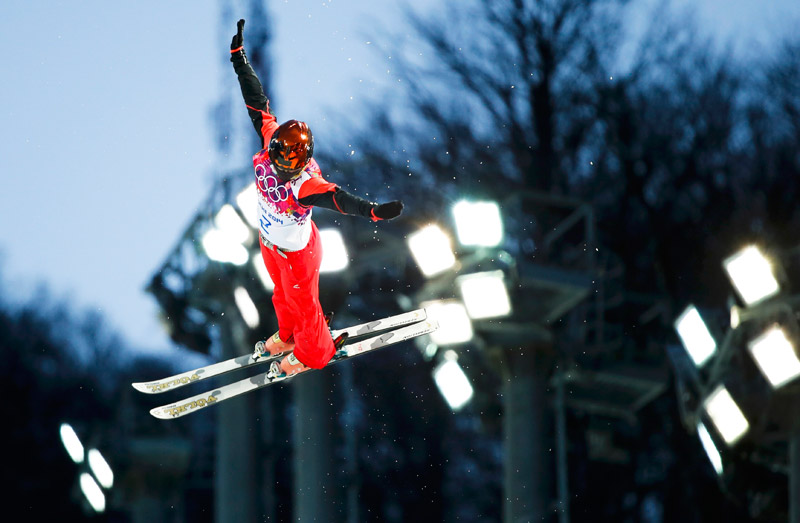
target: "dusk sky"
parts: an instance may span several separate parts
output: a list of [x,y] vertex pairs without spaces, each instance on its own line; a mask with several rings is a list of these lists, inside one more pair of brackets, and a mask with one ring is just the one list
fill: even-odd
[[[142,290],[208,192],[219,168],[249,166],[249,153],[239,158],[219,158],[212,142],[210,109],[226,88],[239,90],[226,56],[237,18],[248,16],[244,5],[222,29],[220,3],[207,0],[156,2],[95,2],[4,2],[0,8],[0,43],[4,49],[0,92],[2,123],[0,127],[0,272],[4,302],[26,301],[41,282],[78,309],[97,308],[137,348],[161,349],[171,345],[156,319],[156,302]],[[266,2],[273,26],[274,86],[279,120],[298,118],[310,122],[322,148],[326,133],[334,132],[333,111],[356,110],[360,101],[378,95],[390,76],[385,58],[375,54],[376,23],[400,33],[399,1],[293,1]],[[800,21],[800,3],[796,0],[674,0],[675,6],[697,5],[701,29],[723,42],[730,41],[739,54],[767,47]],[[309,80],[300,85],[287,82],[298,62],[304,64]],[[652,0],[631,0],[641,21]],[[246,113],[242,110],[238,130],[245,132]],[[433,2],[412,1],[417,8]]]

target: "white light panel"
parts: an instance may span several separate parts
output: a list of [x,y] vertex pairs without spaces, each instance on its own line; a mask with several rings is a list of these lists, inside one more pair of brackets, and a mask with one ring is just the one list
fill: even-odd
[[731,445],[737,442],[748,430],[749,424],[742,412],[725,387],[721,385],[704,401],[704,408],[711,419],[715,427],[727,444]]
[[756,246],[749,246],[733,256],[725,260],[723,265],[736,290],[747,305],[752,305],[776,294],[781,290],[775,277],[771,263]]
[[106,504],[105,497],[101,489],[89,473],[83,472],[80,476],[79,481],[81,490],[91,506],[98,513],[104,512]]
[[114,476],[112,469],[97,448],[88,450],[88,463],[91,470],[100,485],[105,489],[109,489],[113,486]]
[[723,471],[722,459],[719,451],[713,441],[712,437],[703,423],[699,423],[697,427],[697,431],[703,447],[714,469],[718,475],[721,475]]
[[450,238],[436,225],[431,224],[409,236],[408,243],[413,256],[424,275],[429,277],[451,268],[455,263],[455,256],[452,250]]
[[447,345],[466,342],[470,341],[474,335],[471,321],[464,306],[461,302],[453,300],[447,300],[443,301],[434,301],[424,302],[420,305],[427,310],[428,318],[433,319],[439,322],[439,328],[430,334],[432,342],[437,345]]
[[749,343],[749,351],[760,370],[770,383],[773,388],[778,388],[795,379],[800,373],[800,362],[793,346],[783,329],[778,326],[774,326]]
[[84,459],[84,448],[80,440],[72,427],[66,423],[62,423],[60,426],[59,432],[62,443],[70,457],[75,463],[81,463]]
[[342,237],[340,233],[337,229],[321,229],[319,232],[323,248],[323,257],[320,268],[320,272],[334,272],[343,270],[348,266],[349,262],[348,254]]
[[230,236],[217,229],[211,229],[203,235],[201,241],[202,245],[210,259],[225,263],[231,263],[237,265],[243,265],[250,258],[247,250],[242,244],[232,240]]
[[234,208],[230,204],[226,204],[221,207],[215,218],[215,224],[217,229],[227,236],[231,241],[242,244],[250,240],[251,236],[251,230],[241,218]]
[[504,273],[500,270],[460,276],[457,281],[467,312],[472,319],[481,319],[506,316],[511,313],[511,304],[504,281]]
[[445,353],[443,361],[434,369],[434,380],[441,393],[452,410],[456,411],[459,410],[469,402],[473,395],[473,388],[463,370],[457,362],[457,356],[454,351],[450,350]]
[[238,286],[234,291],[234,300],[245,323],[252,329],[257,328],[260,322],[260,318],[257,308],[249,294],[244,287]]
[[503,225],[499,207],[495,202],[487,201],[480,201],[472,202],[463,200],[456,203],[452,209],[456,226],[458,239],[461,244],[467,246],[484,246],[491,247],[499,245],[503,238]]
[[249,225],[255,229],[259,229],[259,217],[257,193],[254,181],[238,194],[236,198],[236,203]]
[[675,322],[675,328],[679,335],[685,348],[694,362],[698,367],[702,365],[713,355],[716,350],[716,343],[696,308],[691,304],[678,318]]
[[258,277],[265,289],[271,293],[274,289],[274,284],[264,263],[261,255],[253,256],[252,261],[253,266]]

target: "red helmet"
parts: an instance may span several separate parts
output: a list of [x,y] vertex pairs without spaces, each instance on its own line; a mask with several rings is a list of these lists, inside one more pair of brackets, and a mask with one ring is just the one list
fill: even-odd
[[294,120],[289,120],[278,127],[271,137],[268,147],[268,154],[274,168],[279,177],[286,181],[299,174],[312,158],[314,145],[312,133],[305,122]]

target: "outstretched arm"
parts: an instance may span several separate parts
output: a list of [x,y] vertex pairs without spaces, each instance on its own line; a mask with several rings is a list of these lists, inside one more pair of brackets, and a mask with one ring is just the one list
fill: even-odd
[[329,188],[323,192],[301,196],[298,201],[303,205],[308,206],[314,205],[330,209],[344,214],[359,215],[375,221],[393,219],[402,214],[403,204],[400,200],[381,204],[374,203],[345,191],[337,186],[333,189]]
[[263,148],[265,148],[274,131],[278,126],[275,116],[270,112],[269,101],[265,94],[262,86],[254,70],[247,59],[243,45],[243,28],[245,23],[244,19],[240,19],[237,24],[237,32],[234,36],[231,43],[231,61],[238,78],[242,93],[250,118],[259,137]]

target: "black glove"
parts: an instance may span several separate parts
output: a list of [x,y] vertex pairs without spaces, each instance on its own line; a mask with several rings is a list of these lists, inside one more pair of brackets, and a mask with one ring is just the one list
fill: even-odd
[[375,205],[371,211],[373,221],[384,220],[389,220],[398,217],[402,212],[404,206],[402,202],[398,200],[399,201],[392,201],[387,203]]
[[237,23],[237,33],[233,37],[231,44],[231,53],[243,47],[243,34],[242,34],[245,21],[244,19],[240,19]]

